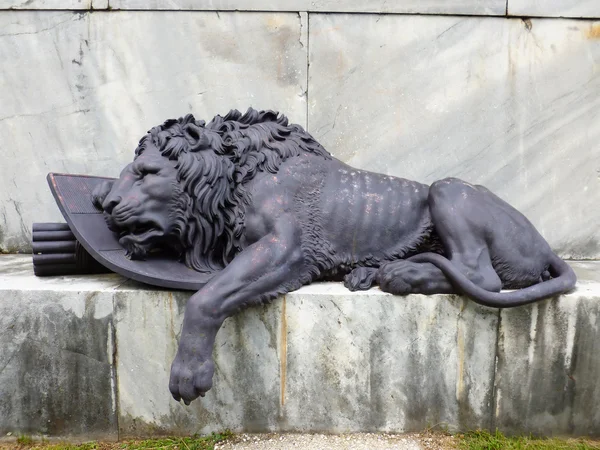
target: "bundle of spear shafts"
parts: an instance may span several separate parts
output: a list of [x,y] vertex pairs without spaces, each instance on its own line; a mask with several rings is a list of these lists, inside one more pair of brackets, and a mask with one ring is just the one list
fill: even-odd
[[111,272],[95,260],[90,255],[77,240],[66,223],[34,223],[32,230],[32,246],[34,273],[38,276],[47,276],[104,273]]

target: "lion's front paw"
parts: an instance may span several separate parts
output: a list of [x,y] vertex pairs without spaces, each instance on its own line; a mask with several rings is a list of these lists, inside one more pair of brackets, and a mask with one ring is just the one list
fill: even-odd
[[212,388],[212,379],[214,372],[214,364],[212,359],[201,361],[190,358],[180,357],[179,352],[172,364],[171,369],[169,388],[172,395],[175,400],[179,401],[183,398],[184,404],[188,405],[199,396],[204,397],[205,393]]
[[366,290],[370,289],[374,281],[378,268],[363,267],[359,267],[354,269],[348,274],[344,278],[344,286],[351,291]]

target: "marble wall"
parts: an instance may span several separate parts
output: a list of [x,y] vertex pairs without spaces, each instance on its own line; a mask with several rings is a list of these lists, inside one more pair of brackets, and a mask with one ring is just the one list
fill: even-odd
[[[295,0],[288,2],[229,0],[201,2],[186,0],[68,0],[0,0],[0,151],[0,252],[29,251],[31,222],[62,220],[44,180],[49,171],[114,176],[131,158],[137,141],[149,128],[167,119],[191,112],[204,119],[232,108],[276,108],[307,128],[332,154],[357,167],[429,182],[449,175],[486,185],[525,213],[563,258],[598,258],[600,254],[600,138],[600,21],[553,18],[492,17],[506,15],[506,0],[462,1],[352,2]],[[600,17],[596,1],[544,2],[533,0],[508,0],[508,15]]]
[[74,10],[172,10],[201,11],[232,11],[323,12],[338,13],[342,12],[420,14],[452,14],[486,16],[570,17],[577,18],[598,18],[600,14],[600,3],[595,0],[418,0],[406,0],[391,2],[387,0],[287,0],[283,1],[271,0],[94,0],[0,0],[0,9],[23,10],[47,9]]
[[596,18],[600,17],[600,2],[593,0],[508,0],[507,5],[507,11],[508,15],[546,17],[562,17],[585,18]]
[[60,221],[61,217],[45,181],[47,172],[81,173],[118,176],[121,167],[130,161],[139,138],[150,128],[166,120],[192,112],[201,118],[227,112],[231,108],[245,109],[249,106],[284,111],[295,122],[306,125],[306,96],[307,72],[306,16],[295,13],[227,13],[133,12],[11,11],[0,14],[0,129],[0,153],[2,172],[0,179],[0,246],[4,251],[28,250],[31,222]]

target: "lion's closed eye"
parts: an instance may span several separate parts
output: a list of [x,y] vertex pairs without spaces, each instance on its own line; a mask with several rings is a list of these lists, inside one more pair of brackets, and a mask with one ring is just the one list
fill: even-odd
[[134,173],[139,177],[143,179],[145,177],[149,175],[155,175],[159,173],[161,169],[160,167],[153,165],[146,164],[143,164],[135,166],[133,168]]

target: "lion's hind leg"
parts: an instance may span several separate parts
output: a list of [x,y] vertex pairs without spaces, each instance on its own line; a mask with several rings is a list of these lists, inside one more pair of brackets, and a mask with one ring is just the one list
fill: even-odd
[[418,293],[427,295],[441,293],[455,293],[455,289],[439,268],[430,263],[417,263],[409,260],[397,260],[384,264],[376,273],[376,280],[382,291],[398,295],[405,295],[413,293]]
[[[476,187],[457,179],[450,178],[433,183],[430,188],[428,200],[432,219],[437,234],[444,247],[445,257],[456,270],[460,272],[474,284],[490,292],[499,292],[502,286],[501,281],[493,266],[486,238],[488,234],[490,215],[485,203],[482,198],[485,194],[479,191]],[[376,277],[382,290],[400,295],[412,293],[432,294],[437,293],[456,293],[460,292],[439,267],[433,264],[427,254],[417,254],[405,260],[394,261],[382,266]],[[436,259],[442,257],[435,254]]]
[[455,289],[446,278],[440,269],[429,263],[418,263],[407,260],[397,260],[383,264],[380,268],[364,267],[357,267],[344,277],[344,286],[352,291],[367,290],[377,283],[383,291],[397,295],[406,295],[412,293],[432,294],[439,293],[454,293]]
[[[434,259],[443,258],[452,265],[454,270],[460,272],[474,284],[490,292],[499,292],[502,286],[500,279],[493,267],[486,238],[488,230],[489,214],[477,188],[458,179],[449,178],[433,183],[429,191],[428,201],[433,224],[444,249],[445,257],[435,254]],[[414,293],[429,294],[461,292],[439,267],[431,262],[430,253],[413,255],[405,260],[392,261],[382,266],[375,277],[382,290],[398,295]]]
[[[418,294],[430,295],[435,294],[452,294],[461,292],[447,277],[442,270],[432,263],[427,262],[428,255],[444,258],[436,254],[426,253],[416,255],[404,260],[393,261],[382,266],[375,275],[375,279],[379,285],[382,291],[397,295]],[[499,292],[501,288],[501,282],[485,253],[475,258],[466,258],[462,255],[457,255],[449,261],[455,268],[463,274],[474,284],[491,292]]]
[[[503,286],[500,278],[493,267],[488,240],[494,229],[493,216],[487,201],[487,193],[470,184],[456,178],[448,178],[436,182],[431,185],[428,199],[432,220],[439,238],[443,245],[447,259],[474,284],[490,292],[499,292]],[[408,259],[423,264],[428,264],[430,273],[437,270],[446,278],[438,267],[427,261],[426,255],[416,255]]]

